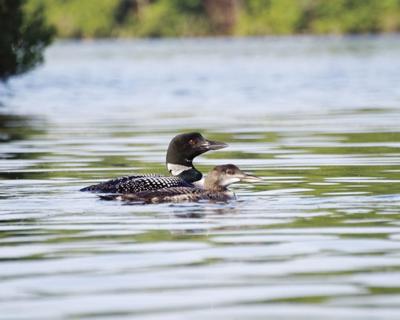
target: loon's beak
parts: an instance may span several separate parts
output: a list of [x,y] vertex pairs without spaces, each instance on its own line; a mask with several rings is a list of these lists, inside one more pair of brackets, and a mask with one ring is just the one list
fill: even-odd
[[259,177],[243,173],[244,174],[241,174],[237,177],[239,178],[241,182],[248,182],[250,183],[262,181],[263,180]]
[[205,142],[201,145],[206,151],[213,150],[218,150],[224,148],[228,146],[228,144],[222,142],[216,141],[206,140],[205,138]]

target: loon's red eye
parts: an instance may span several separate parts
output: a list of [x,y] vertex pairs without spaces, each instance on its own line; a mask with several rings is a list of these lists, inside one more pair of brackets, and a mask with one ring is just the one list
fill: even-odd
[[196,143],[194,139],[190,139],[189,142],[190,146],[191,145],[197,144]]

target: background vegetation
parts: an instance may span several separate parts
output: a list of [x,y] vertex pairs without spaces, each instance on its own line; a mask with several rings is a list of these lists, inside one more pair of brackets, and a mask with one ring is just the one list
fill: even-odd
[[44,4],[46,8],[46,16],[49,22],[56,26],[58,37],[81,37],[85,38],[100,37],[156,37],[222,35],[260,35],[305,33],[328,34],[363,33],[396,32],[400,30],[400,0],[237,0],[89,0],[85,1],[77,0],[27,0],[33,4]]
[[43,6],[32,4],[24,6],[26,1],[20,0],[0,0],[0,79],[5,79],[12,75],[18,74],[28,70],[43,60],[43,50],[51,41],[53,34],[53,29],[45,23]]
[[51,42],[53,30],[49,25],[54,26],[57,37],[70,38],[129,37],[171,37],[192,36],[235,35],[244,36],[305,33],[326,34],[400,32],[400,0],[183,0],[9,0],[0,0],[0,79],[4,79],[12,75],[21,73],[41,62],[43,49]]

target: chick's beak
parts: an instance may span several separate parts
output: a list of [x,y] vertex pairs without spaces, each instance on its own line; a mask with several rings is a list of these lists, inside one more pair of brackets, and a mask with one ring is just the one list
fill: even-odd
[[262,181],[263,180],[259,177],[243,173],[239,177],[241,182],[248,182],[250,183]]

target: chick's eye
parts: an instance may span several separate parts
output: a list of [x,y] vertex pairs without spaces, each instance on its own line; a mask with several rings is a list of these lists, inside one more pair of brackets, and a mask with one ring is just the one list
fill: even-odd
[[229,171],[228,169],[226,173],[229,175],[232,175],[233,173],[233,171],[229,169]]

